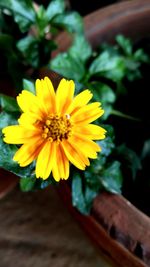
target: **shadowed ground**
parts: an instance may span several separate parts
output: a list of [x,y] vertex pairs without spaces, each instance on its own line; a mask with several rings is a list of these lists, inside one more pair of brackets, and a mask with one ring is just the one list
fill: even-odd
[[78,225],[70,215],[61,202],[55,190],[51,187],[43,191],[28,193],[23,193],[17,188],[14,190],[6,197],[0,201],[0,267],[48,267],[110,267],[101,255],[99,255],[85,235],[81,230]]

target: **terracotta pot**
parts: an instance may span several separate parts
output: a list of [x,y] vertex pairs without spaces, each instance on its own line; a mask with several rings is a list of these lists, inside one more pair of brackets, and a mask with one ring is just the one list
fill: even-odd
[[[121,196],[104,193],[98,196],[94,201],[91,216],[82,216],[76,209],[72,207],[70,190],[66,183],[62,182],[58,190],[60,195],[71,212],[78,221],[82,227],[94,242],[100,250],[104,251],[117,266],[128,267],[142,267],[150,266],[150,219],[131,204],[128,200]],[[113,5],[99,10],[85,17],[85,20],[84,18],[86,35],[94,48],[102,42],[114,42],[115,36],[120,33],[137,41],[142,38],[150,35],[150,0],[134,0]],[[65,34],[61,34],[57,39],[59,46],[59,51],[65,51],[70,44],[70,38]],[[57,84],[57,75],[49,73],[50,78],[55,77],[55,81]]]

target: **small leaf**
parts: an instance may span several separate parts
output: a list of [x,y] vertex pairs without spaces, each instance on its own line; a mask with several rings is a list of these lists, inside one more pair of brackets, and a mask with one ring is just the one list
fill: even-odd
[[90,213],[92,206],[94,198],[97,196],[99,191],[97,192],[95,189],[94,187],[94,189],[89,187],[89,186],[86,185],[85,191],[85,195],[86,207],[88,214]]
[[100,146],[102,150],[101,149],[100,157],[103,156],[108,157],[112,152],[115,147],[115,145],[111,137],[109,136],[108,135],[105,139],[97,142]]
[[36,25],[38,29],[38,33],[40,37],[44,37],[46,28],[48,25],[48,19],[46,15],[46,11],[43,5],[42,5],[40,6],[39,6],[37,11],[36,14]]
[[34,188],[38,190],[41,189],[43,189],[49,186],[50,185],[56,185],[57,182],[53,179],[52,179],[51,175],[49,178],[45,180],[41,179],[36,179],[36,182]]
[[135,179],[138,169],[139,171],[142,168],[140,159],[136,153],[136,152],[122,144],[123,145],[120,145],[116,150],[118,156],[119,154],[119,160],[122,161],[123,161],[123,163],[126,167],[127,168],[131,171],[132,175],[132,178]]
[[53,26],[61,27],[72,33],[81,33],[79,34],[83,33],[83,21],[81,16],[76,12],[70,12],[69,14],[69,12],[64,14],[60,14],[56,16],[55,16],[51,22]]
[[102,167],[99,162],[99,158],[98,158],[93,161],[91,161],[91,163],[89,167],[88,166],[84,172],[84,174],[85,184],[91,188],[96,192],[100,192],[99,191],[101,188],[101,184],[98,177],[98,173],[101,171]]
[[86,205],[82,188],[82,181],[81,176],[77,173],[76,172],[73,176],[72,181],[72,205],[78,209],[81,213],[87,215],[88,213],[88,211]]
[[75,36],[72,46],[69,48],[68,53],[73,57],[75,57],[80,59],[84,62],[90,57],[92,53],[92,49],[89,43],[85,38],[84,35],[75,35]]
[[3,110],[7,112],[19,112],[19,107],[17,103],[15,98],[2,94],[0,94],[0,106],[2,109]]
[[28,166],[26,167],[20,167],[18,163],[14,161],[13,162],[13,157],[16,152],[17,152],[18,148],[16,145],[9,145],[3,142],[2,134],[0,132],[0,152],[1,150],[0,157],[0,167],[13,173],[20,177],[24,178],[29,177],[34,177],[35,175],[35,164],[34,162]]
[[102,77],[105,77],[112,80],[116,82],[121,80],[124,76],[125,70],[125,66],[124,59],[120,56],[119,55],[113,56],[107,51],[104,51],[94,60],[90,66],[89,71],[90,75],[95,75],[95,74]]
[[9,0],[5,1],[0,1],[0,8],[4,9],[8,9],[9,10],[13,13],[15,21],[17,22],[19,26],[21,31],[24,32],[28,30],[32,23],[33,24],[35,21],[35,11],[33,7],[33,4],[31,0]]
[[149,54],[147,54],[142,50],[144,49],[139,48],[141,49],[136,50],[133,55],[134,59],[138,61],[148,63],[150,59],[148,55]]
[[34,94],[35,94],[35,90],[34,83],[32,81],[25,79],[23,79],[23,89],[28,91]]
[[48,20],[49,21],[55,17],[55,16],[64,12],[65,8],[65,1],[63,0],[52,0],[49,4],[46,11],[46,16]]
[[149,156],[150,158],[150,139],[149,139],[145,141],[144,144],[141,155],[141,158],[142,160]]
[[9,125],[13,125],[17,124],[16,114],[14,113],[7,113],[3,111],[3,112],[0,113],[0,129],[1,129]]
[[57,183],[53,180],[55,179],[49,178],[45,180],[41,179],[42,178],[36,179],[36,178],[34,175],[33,177],[29,177],[21,178],[20,181],[20,187],[22,191],[26,192],[38,190],[41,190],[49,186],[50,185],[55,184]]
[[119,45],[122,49],[125,54],[127,55],[131,55],[132,53],[132,44],[130,39],[126,38],[122,35],[117,35],[116,40]]
[[93,94],[93,98],[96,102],[97,101],[101,102],[102,106],[102,107],[104,110],[105,111],[102,117],[100,118],[104,120],[107,119],[111,112],[113,108],[113,105],[116,100],[116,95],[111,88],[107,85],[103,83],[99,82],[92,82],[88,84],[87,85],[89,89],[90,89]]
[[65,53],[61,53],[52,60],[51,61],[49,65],[50,69],[51,69],[56,72],[69,79],[72,79],[76,81],[80,81],[83,77],[85,73],[85,69],[83,64],[80,59],[72,57],[69,54]]
[[[86,178],[92,174],[93,174],[93,178],[92,181],[94,184],[96,179],[97,181],[97,175],[101,175],[100,174],[106,166],[105,165],[107,162],[108,156],[110,156],[113,151],[115,147],[115,145],[112,137],[111,136],[107,136],[104,140],[98,141],[97,142],[101,149],[101,151],[98,155],[97,160],[96,158],[93,162],[92,160],[91,163],[89,167],[87,168],[87,172],[89,172],[89,175],[86,174],[86,170],[85,172],[85,176],[87,176]],[[105,129],[107,129],[106,127],[105,125]],[[109,131],[108,132],[109,134]]]
[[38,42],[36,38],[32,36],[27,36],[23,38],[17,42],[17,47],[19,50],[23,55],[23,58],[24,56],[26,62],[30,64],[34,67],[38,67],[39,63],[39,55],[38,46]]
[[108,168],[105,169],[100,177],[100,180],[105,189],[110,192],[119,194],[121,193],[122,181],[123,183],[122,174],[120,168],[120,162],[116,161],[114,161],[114,162],[110,164]]
[[20,187],[23,192],[28,192],[32,190],[33,190],[36,180],[36,178],[31,178],[25,177],[27,178],[21,178],[20,181]]

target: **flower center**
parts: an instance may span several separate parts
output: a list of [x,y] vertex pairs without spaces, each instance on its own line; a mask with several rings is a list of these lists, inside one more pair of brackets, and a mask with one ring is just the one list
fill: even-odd
[[55,115],[50,115],[46,120],[43,126],[43,130],[42,137],[45,139],[47,139],[52,142],[53,141],[63,141],[61,140],[66,139],[70,138],[72,125],[70,121],[70,116],[68,115],[61,116]]

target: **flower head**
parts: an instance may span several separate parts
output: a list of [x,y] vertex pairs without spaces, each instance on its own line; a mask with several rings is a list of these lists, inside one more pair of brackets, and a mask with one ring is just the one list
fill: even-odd
[[22,114],[18,120],[19,125],[8,126],[3,129],[4,139],[5,142],[11,144],[19,144],[21,146],[14,156],[13,160],[18,162],[21,167],[29,165],[32,161],[36,160],[36,164],[35,173],[37,178],[47,179],[52,172],[54,178],[57,182],[61,179],[67,179],[69,176],[69,161],[78,168],[84,170],[90,163],[88,158],[97,159],[97,154],[100,150],[100,147],[93,140],[104,139],[106,131],[101,127],[90,123],[100,117],[104,112],[99,103],[100,102],[88,103],[92,97],[90,90],[85,90],[76,96],[74,98],[75,83],[71,80],[61,79],[56,92],[54,90],[52,83],[48,77],[41,80],[36,80],[36,95],[32,94],[31,92],[24,90],[18,95],[17,100],[18,104],[22,110]]

